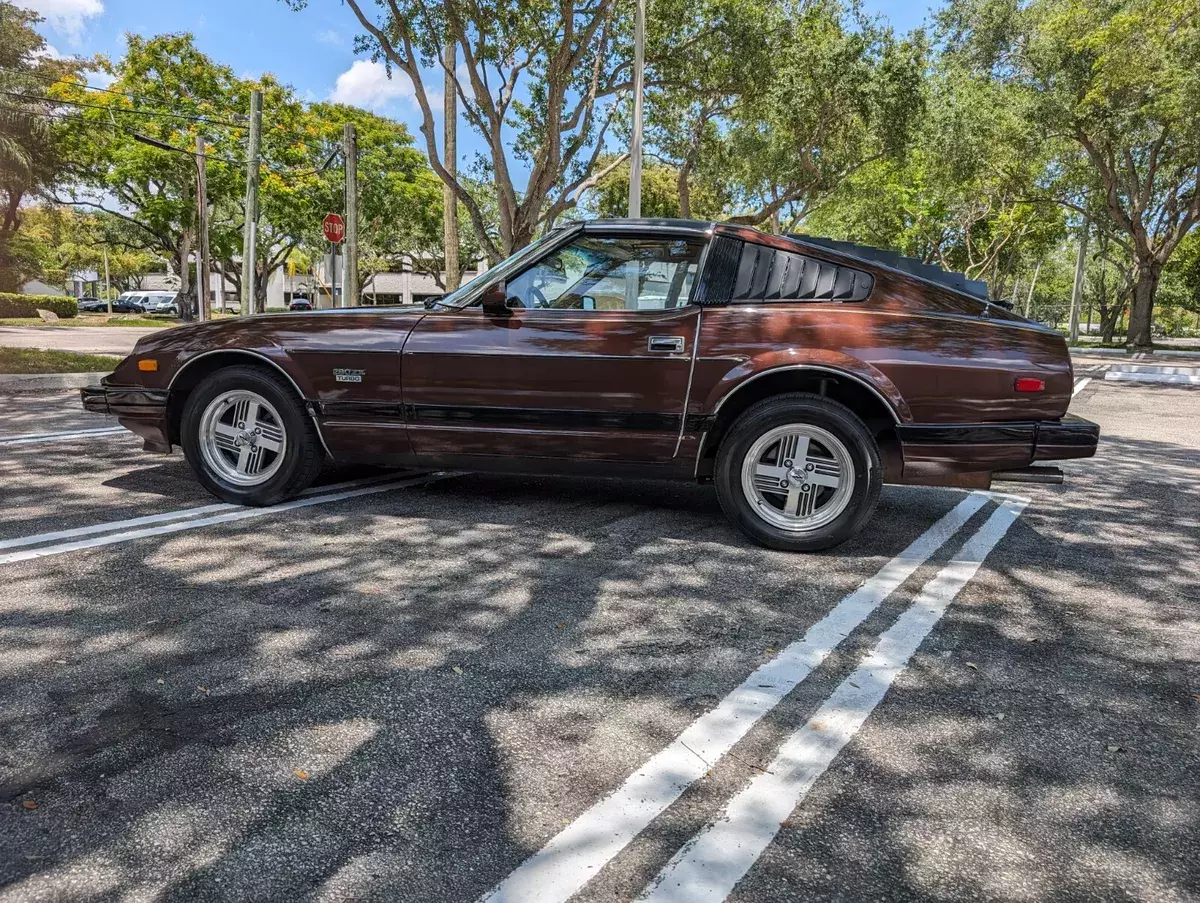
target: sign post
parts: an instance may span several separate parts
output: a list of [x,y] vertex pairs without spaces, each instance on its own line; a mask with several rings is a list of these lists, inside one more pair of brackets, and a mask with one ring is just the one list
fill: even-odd
[[342,242],[346,235],[345,223],[342,217],[335,213],[328,213],[322,223],[323,235],[332,245],[329,257],[330,289],[332,305],[336,308],[344,305],[344,295],[339,305],[338,289],[339,283],[337,276],[338,251],[337,245]]

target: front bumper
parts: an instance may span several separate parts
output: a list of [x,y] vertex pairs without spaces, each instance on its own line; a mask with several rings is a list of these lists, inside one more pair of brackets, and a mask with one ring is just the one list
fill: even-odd
[[171,451],[168,414],[168,392],[164,390],[116,386],[101,385],[86,387],[80,390],[82,405],[89,412],[115,415],[120,424],[145,439],[145,450],[166,453]]
[[964,424],[901,424],[895,428],[903,450],[905,482],[925,482],[950,474],[979,474],[1025,468],[1036,462],[1090,457],[1095,454],[1099,436],[1099,425],[1073,415],[1067,415],[1060,420]]

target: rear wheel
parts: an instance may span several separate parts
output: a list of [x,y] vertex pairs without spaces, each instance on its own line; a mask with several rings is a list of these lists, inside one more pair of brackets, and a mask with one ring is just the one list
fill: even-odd
[[275,374],[256,366],[237,366],[223,369],[206,378],[189,394],[181,424],[181,440],[188,462],[203,486],[221,499],[238,504],[267,506],[291,497],[309,487],[320,471],[325,455],[314,426],[291,387]]
[[883,483],[877,444],[861,420],[843,405],[822,396],[794,393],[768,398],[750,407],[738,418],[724,438],[718,452],[715,480],[719,499],[725,513],[742,532],[761,545],[788,551],[814,551],[832,547],[855,535],[872,515]]

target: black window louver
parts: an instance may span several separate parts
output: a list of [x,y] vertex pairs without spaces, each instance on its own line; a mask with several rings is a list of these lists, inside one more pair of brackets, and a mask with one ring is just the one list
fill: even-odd
[[735,302],[826,301],[860,302],[868,297],[873,286],[873,277],[864,271],[793,252],[785,251],[749,242],[742,242],[730,299]]

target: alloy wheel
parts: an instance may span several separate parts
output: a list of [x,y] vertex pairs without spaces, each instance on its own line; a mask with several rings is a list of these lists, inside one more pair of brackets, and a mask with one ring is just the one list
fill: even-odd
[[829,431],[809,424],[788,424],[768,430],[754,442],[744,457],[741,470],[742,489],[751,507],[760,518],[779,529],[794,533],[808,533],[829,524],[845,510],[853,494],[855,478],[853,460],[845,444]]
[[280,413],[266,398],[250,390],[234,390],[223,393],[212,400],[202,414],[199,429],[199,444],[204,460],[215,475],[232,484],[244,487],[257,486],[271,479],[282,465],[287,445],[286,431]]

